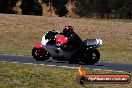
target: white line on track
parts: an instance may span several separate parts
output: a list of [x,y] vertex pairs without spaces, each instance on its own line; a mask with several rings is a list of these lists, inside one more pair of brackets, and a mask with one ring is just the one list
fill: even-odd
[[[52,65],[40,64],[27,63],[23,63],[21,64],[34,65],[46,66],[53,67],[60,67],[64,68],[77,69],[80,67],[78,66],[74,67],[64,66],[60,66]],[[103,68],[105,69],[94,69],[90,68],[86,68],[84,69],[91,70],[99,70],[97,71],[101,70],[113,72],[114,72],[116,71],[114,70],[110,70]],[[22,63],[16,62],[11,62],[10,63],[16,64],[20,64]],[[126,73],[125,71],[117,71],[115,72],[123,73],[125,72]],[[7,61],[1,61],[4,62],[9,62]],[[132,73],[132,72],[131,71],[131,73]]]

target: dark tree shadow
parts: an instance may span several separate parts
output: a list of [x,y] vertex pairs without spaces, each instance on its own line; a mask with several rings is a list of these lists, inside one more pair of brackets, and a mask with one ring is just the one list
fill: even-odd
[[22,0],[22,2],[20,6],[20,7],[22,10],[22,14],[25,15],[34,15],[41,16],[43,14],[43,10],[42,5],[38,2],[34,0]]
[[13,7],[15,7],[17,2],[20,0],[1,0],[0,3],[0,13],[14,14],[17,12],[13,10]]

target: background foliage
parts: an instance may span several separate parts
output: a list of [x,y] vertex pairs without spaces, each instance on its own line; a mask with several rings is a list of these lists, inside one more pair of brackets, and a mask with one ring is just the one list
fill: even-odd
[[[22,14],[27,15],[42,15],[44,13],[43,10],[42,4],[45,4],[51,8],[53,8],[55,14],[59,16],[59,17],[66,16],[67,16],[68,12],[68,8],[67,5],[69,2],[73,4],[74,5],[73,12],[80,16],[81,17],[99,18],[103,18],[101,19],[108,18],[116,18],[127,19],[131,19],[132,17],[132,0],[42,0],[41,2],[37,0],[20,0],[21,1],[21,5],[20,7],[22,10]],[[12,10],[13,8],[19,0],[4,0],[0,0],[0,12],[3,13],[16,13]]]

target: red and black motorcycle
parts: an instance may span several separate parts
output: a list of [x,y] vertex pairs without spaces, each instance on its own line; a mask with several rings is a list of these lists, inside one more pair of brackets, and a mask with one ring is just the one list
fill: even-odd
[[98,47],[102,45],[102,40],[98,39],[89,39],[83,40],[85,41],[80,40],[79,36],[75,34],[75,32],[68,35],[66,35],[63,33],[52,31],[50,31],[46,33],[42,38],[42,39],[41,43],[37,44],[32,50],[32,54],[33,58],[39,61],[43,61],[47,60],[51,57],[53,58],[51,59],[62,61],[69,61],[69,63],[79,63],[90,64],[92,65],[98,62],[100,58],[100,54],[98,50],[97,49]]

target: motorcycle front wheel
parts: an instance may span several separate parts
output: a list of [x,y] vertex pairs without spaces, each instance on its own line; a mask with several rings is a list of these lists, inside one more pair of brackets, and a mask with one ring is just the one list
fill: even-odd
[[34,47],[32,50],[32,54],[33,58],[37,60],[38,61],[44,61],[50,58],[50,56],[49,52],[48,52],[43,48],[38,48]]

